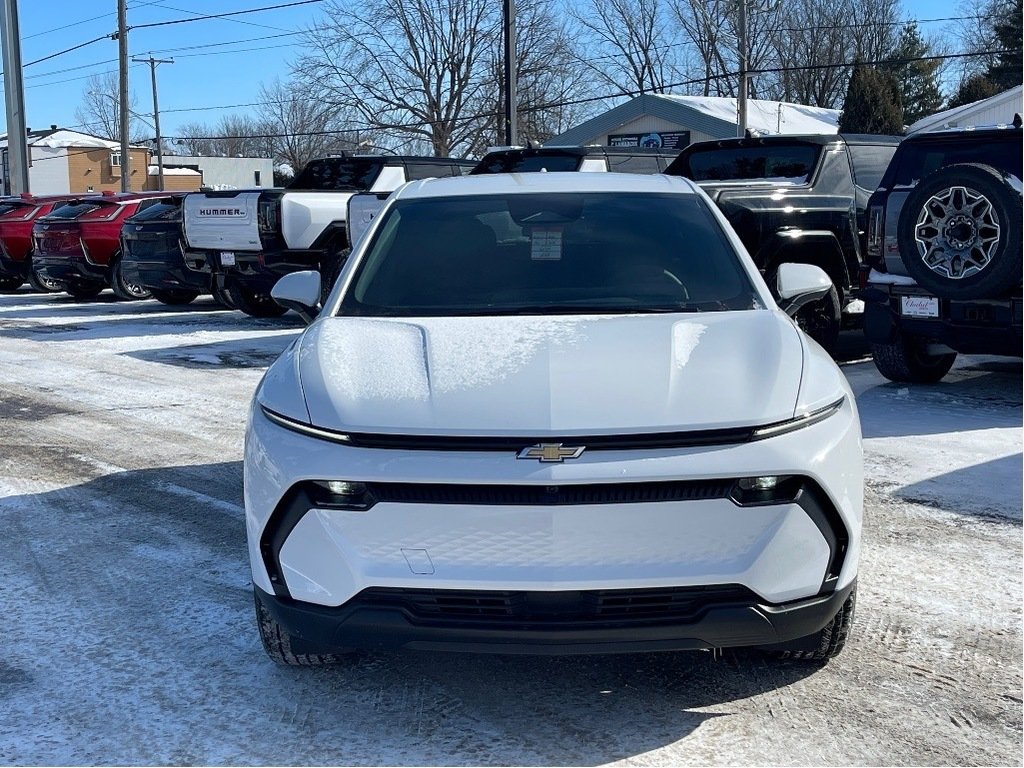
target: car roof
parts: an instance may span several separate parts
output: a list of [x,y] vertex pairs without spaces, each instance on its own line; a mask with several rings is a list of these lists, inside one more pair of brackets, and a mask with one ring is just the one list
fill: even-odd
[[791,144],[796,143],[825,145],[837,142],[843,142],[853,144],[898,145],[903,137],[890,135],[854,134],[795,134],[793,135],[779,135],[740,137],[695,142],[681,151],[687,154],[704,149],[717,148],[770,146],[776,144]]
[[969,141],[976,142],[994,139],[1013,138],[1017,141],[1021,141],[1022,127],[1011,124],[996,126],[952,128],[916,133],[912,134],[905,139],[905,143],[912,144],[936,142],[946,142]]
[[398,199],[415,199],[517,193],[560,193],[583,192],[597,193],[606,192],[696,194],[697,187],[687,179],[656,174],[583,173],[575,172],[540,172],[497,174],[429,179],[408,183],[395,194]]

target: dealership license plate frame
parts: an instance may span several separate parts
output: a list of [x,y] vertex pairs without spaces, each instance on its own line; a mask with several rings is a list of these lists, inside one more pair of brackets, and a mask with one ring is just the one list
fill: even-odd
[[900,314],[905,317],[926,318],[939,318],[939,300],[937,297],[919,296],[902,296],[900,299]]

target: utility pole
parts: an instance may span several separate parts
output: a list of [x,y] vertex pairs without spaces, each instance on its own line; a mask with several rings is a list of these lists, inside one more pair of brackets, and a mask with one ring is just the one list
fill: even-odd
[[156,151],[158,170],[158,183],[160,191],[164,190],[164,171],[162,155],[162,138],[160,128],[157,87],[156,72],[156,66],[161,63],[170,64],[174,63],[173,59],[162,60],[153,58],[152,55],[147,59],[142,59],[132,58],[132,62],[148,63],[151,68],[151,73],[153,104],[153,110],[156,146]]
[[515,0],[503,0],[504,61],[504,88],[505,145],[512,146],[517,145],[517,89],[516,34],[515,18],[516,14]]
[[747,127],[748,67],[747,18],[747,0],[739,0],[739,23],[738,27],[739,87],[737,103],[737,134],[740,138],[745,136]]
[[131,169],[129,140],[128,77],[128,45],[127,36],[128,30],[126,17],[127,5],[127,0],[118,0],[118,31],[116,35],[119,47],[119,125],[121,152],[120,164],[121,176],[121,192],[130,192],[130,173]]
[[30,192],[27,135],[25,112],[17,0],[1,0],[0,7],[1,44],[4,67],[4,83],[6,99],[7,141],[10,186],[5,192],[18,194]]

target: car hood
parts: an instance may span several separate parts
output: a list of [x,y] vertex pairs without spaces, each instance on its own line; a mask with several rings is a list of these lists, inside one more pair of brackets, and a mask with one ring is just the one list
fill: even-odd
[[723,428],[781,421],[793,416],[801,379],[803,353],[798,331],[784,314],[770,309],[733,312],[612,316],[470,317],[411,319],[329,318],[316,322],[302,338],[298,351],[298,373],[312,425],[348,432],[435,435],[520,436],[619,434]]

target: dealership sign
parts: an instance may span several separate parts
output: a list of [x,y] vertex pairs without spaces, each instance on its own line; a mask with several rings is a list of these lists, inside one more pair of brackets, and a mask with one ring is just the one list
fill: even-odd
[[690,144],[690,131],[678,131],[676,132],[653,132],[633,134],[613,134],[608,136],[608,146],[615,147],[635,147],[658,148],[673,150],[682,150]]

